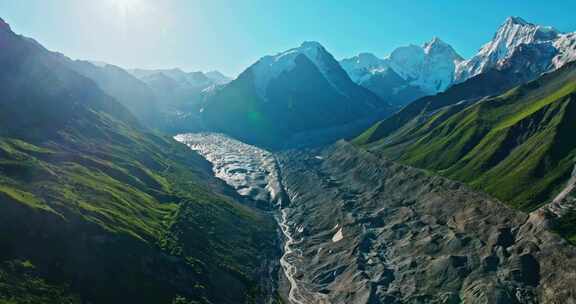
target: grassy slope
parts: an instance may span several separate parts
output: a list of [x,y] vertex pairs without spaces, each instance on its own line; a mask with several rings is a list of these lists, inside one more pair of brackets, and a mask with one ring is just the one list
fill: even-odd
[[[470,105],[457,105],[440,109],[421,123],[371,143],[366,146],[387,156],[407,164],[432,170],[448,177],[466,182],[479,189],[486,191],[517,208],[531,210],[552,199],[570,177],[576,156],[576,141],[574,123],[576,119],[576,65],[570,65],[556,72],[511,90],[500,96],[485,99]],[[362,144],[373,130],[368,130],[358,142]]]
[[502,71],[492,70],[474,77],[462,83],[455,85],[448,90],[433,96],[429,96],[421,98],[411,103],[395,114],[388,118],[376,124],[372,127],[356,138],[355,143],[359,145],[365,145],[370,143],[379,141],[404,129],[411,129],[413,124],[426,119],[429,114],[448,106],[453,106],[462,101],[473,100],[489,95],[501,93],[517,84],[519,77],[513,71]]
[[[0,303],[42,303],[67,302],[80,299],[85,303],[170,303],[176,298],[183,303],[189,300],[195,303],[249,303],[257,296],[262,262],[274,251],[275,226],[270,218],[237,202],[232,191],[212,177],[208,163],[181,144],[143,129],[125,109],[104,93],[91,81],[70,70],[37,43],[14,34],[0,23],[0,84],[0,210]],[[15,267],[22,261],[34,269]]]
[[[0,213],[7,217],[2,220],[2,247],[14,252],[4,259],[24,259],[32,261],[47,278],[72,285],[74,290],[86,298],[109,302],[126,296],[144,302],[163,302],[179,293],[195,298],[217,299],[217,302],[238,301],[255,287],[255,271],[272,246],[273,223],[258,213],[235,202],[230,198],[216,193],[220,186],[207,175],[207,164],[185,147],[158,136],[134,132],[130,134],[116,134],[125,144],[112,144],[108,141],[72,136],[79,144],[50,142],[41,147],[16,139],[0,138],[0,196],[3,202]],[[153,262],[174,269],[157,271],[166,272],[165,276],[137,265],[145,259],[158,260]],[[46,238],[58,243],[51,247],[45,241],[36,237],[44,228],[50,229]],[[168,283],[175,271],[185,273],[182,282]],[[67,257],[67,261],[55,270],[52,265],[60,254]],[[221,288],[229,288],[230,299],[218,293]],[[95,266],[108,268],[112,273],[99,273]],[[109,287],[110,279],[116,277],[125,278]],[[116,256],[115,250],[127,250],[130,254]],[[25,225],[19,222],[34,222],[36,218],[38,226]],[[89,249],[97,246],[104,248],[93,253]],[[79,272],[85,272],[85,278],[77,278]],[[33,235],[29,238],[20,239],[20,235]],[[141,287],[150,284],[148,290],[142,291]],[[132,257],[140,251],[144,257]],[[195,290],[177,284],[195,286]],[[113,271],[114,266],[125,272]],[[67,240],[61,238],[72,232]],[[72,253],[65,248],[75,247]],[[116,131],[102,129],[103,133]]]

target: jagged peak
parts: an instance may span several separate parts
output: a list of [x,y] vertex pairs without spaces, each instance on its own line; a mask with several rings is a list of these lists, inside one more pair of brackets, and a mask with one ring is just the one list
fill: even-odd
[[440,39],[439,37],[435,36],[429,41],[424,43],[423,47],[425,51],[429,52],[428,51],[434,48],[439,48],[446,49],[444,48],[451,49],[453,48],[447,43]]
[[555,35],[561,33],[552,26],[545,26],[539,25],[529,22],[525,20],[520,17],[508,17],[505,21],[499,28],[497,33],[509,32],[511,28],[523,28],[528,29],[533,31],[537,31],[545,34],[547,33]]
[[321,43],[320,43],[316,41],[303,41],[300,47],[303,48],[324,48]]
[[339,66],[333,57],[319,42],[313,41],[304,41],[299,47],[293,48],[275,55],[270,55],[262,57],[254,64],[248,68],[254,76],[256,88],[260,96],[265,98],[265,91],[269,82],[285,71],[291,70],[296,64],[296,59],[303,56],[319,69],[329,82],[331,77],[328,72],[329,67]]
[[524,26],[527,25],[533,25],[531,26],[535,25],[526,21],[522,18],[517,16],[510,16],[505,20],[504,25],[511,24],[515,24]]
[[452,57],[457,61],[462,61],[463,59],[454,49],[451,45],[445,42],[438,37],[434,36],[431,41],[427,42],[422,46],[426,54],[430,55],[434,53],[435,54],[441,53],[446,54]]
[[438,37],[437,36],[433,36],[433,38],[428,42],[424,44],[427,45],[444,45],[449,46],[448,44]]

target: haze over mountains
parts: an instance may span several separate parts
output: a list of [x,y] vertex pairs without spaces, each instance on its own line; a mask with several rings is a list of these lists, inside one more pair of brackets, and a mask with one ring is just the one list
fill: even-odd
[[179,69],[128,70],[113,65],[72,59],[48,50],[32,39],[18,35],[0,18],[0,304],[31,303],[269,304],[484,303],[523,304],[576,302],[576,66],[576,33],[563,33],[510,16],[474,57],[465,60],[447,43],[436,37],[421,46],[401,46],[384,58],[365,53],[338,62],[320,42],[308,41],[291,49],[262,57],[232,80],[218,72],[186,72]]

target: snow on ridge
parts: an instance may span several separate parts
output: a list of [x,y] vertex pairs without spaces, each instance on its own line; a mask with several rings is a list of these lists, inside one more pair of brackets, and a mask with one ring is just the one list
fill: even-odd
[[478,53],[473,57],[461,63],[457,66],[456,77],[458,81],[463,81],[481,73],[489,69],[502,67],[519,46],[523,44],[530,44],[547,43],[552,44],[563,35],[554,28],[549,26],[543,26],[530,23],[519,17],[509,17],[499,28],[492,40],[482,46]]
[[[328,75],[326,63],[323,58],[329,54],[320,43],[313,41],[305,41],[298,47],[274,55],[270,55],[263,57],[250,67],[254,79],[257,92],[260,97],[265,99],[266,92],[269,82],[277,77],[284,72],[292,70],[295,65],[295,59],[300,55],[306,56],[319,70],[329,82],[331,77]],[[333,85],[336,89],[338,88]]]
[[451,46],[435,36],[431,41],[427,42],[422,46],[414,45],[403,46],[395,49],[389,56],[381,59],[370,53],[362,53],[354,57],[342,60],[341,65],[355,82],[361,83],[374,75],[385,72],[387,69],[391,69],[402,78],[414,85],[431,94],[444,90],[452,84],[456,67],[463,59]]
[[554,47],[561,51],[558,55],[554,57],[552,63],[554,68],[556,69],[561,67],[565,64],[572,61],[576,61],[576,32],[572,32],[574,33],[561,34],[558,39],[554,43]]

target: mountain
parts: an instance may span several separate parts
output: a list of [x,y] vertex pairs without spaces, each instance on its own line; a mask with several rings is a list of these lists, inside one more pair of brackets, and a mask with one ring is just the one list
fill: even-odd
[[[403,128],[381,133],[379,137],[372,136],[380,127],[375,127],[362,136],[358,141],[376,152],[403,163],[433,171],[450,178],[462,181],[491,194],[514,207],[524,210],[532,210],[553,200],[566,186],[572,175],[576,157],[576,141],[573,135],[576,130],[573,123],[576,118],[576,63],[570,63],[554,72],[545,74],[538,79],[519,86],[497,96],[487,97],[471,102],[451,103],[444,107],[438,106],[417,122],[406,124]],[[381,124],[392,124],[385,121]]]
[[[203,120],[209,128],[234,136],[246,142],[273,148],[280,148],[293,138],[303,134],[307,136],[317,132],[324,132],[321,140],[328,141],[342,137],[380,118],[390,114],[392,110],[390,106],[368,90],[354,83],[333,57],[318,42],[304,42],[301,46],[275,55],[263,57],[244,71],[234,80],[213,92],[207,99],[202,112]],[[342,129],[342,125],[351,125],[346,130]],[[331,128],[341,128],[331,133]]]
[[359,144],[367,144],[411,132],[412,128],[426,122],[432,116],[442,108],[451,107],[455,108],[468,105],[476,102],[487,96],[498,95],[508,90],[529,79],[523,79],[522,74],[510,69],[503,70],[491,70],[485,73],[480,74],[461,83],[456,84],[444,92],[431,96],[427,96],[419,99],[411,103],[388,118],[381,121],[374,125],[360,136],[355,139],[355,142]]
[[456,81],[460,82],[491,69],[509,68],[517,66],[531,67],[528,71],[532,77],[536,77],[545,72],[559,68],[568,62],[576,59],[576,35],[572,33],[562,33],[551,27],[532,24],[519,17],[509,17],[499,28],[492,40],[485,44],[475,56],[460,63],[456,70]]
[[178,68],[174,69],[163,69],[157,70],[135,69],[129,71],[133,75],[150,87],[155,97],[159,102],[164,118],[162,128],[165,132],[174,133],[204,130],[199,115],[199,111],[206,96],[216,88],[229,82],[231,79],[217,71],[213,71],[205,73],[201,72],[185,72]]
[[125,70],[117,66],[104,63],[95,64],[91,62],[80,60],[71,60],[65,56],[61,55],[62,62],[79,74],[92,80],[107,94],[114,98],[119,102],[126,107],[145,125],[151,127],[159,127],[162,125],[164,118],[161,111],[162,106],[154,94],[153,90],[146,84],[133,76]]
[[403,106],[420,97],[427,95],[432,95],[445,90],[453,83],[456,66],[463,60],[452,47],[438,38],[435,38],[421,46],[413,45],[397,48],[388,57],[381,59],[370,53],[364,53],[348,59],[343,59],[340,63],[350,76],[352,80],[374,92],[384,99],[397,106]]
[[519,17],[509,17],[499,28],[491,41],[485,44],[474,57],[464,60],[447,44],[436,38],[420,47],[414,45],[398,48],[388,57],[381,59],[372,54],[364,53],[341,61],[341,65],[355,82],[369,89],[382,98],[397,106],[403,106],[420,97],[431,95],[444,91],[455,83],[460,83],[476,76],[494,69],[516,70],[516,74],[520,77],[516,82],[535,79],[543,73],[557,69],[567,63],[576,59],[576,33],[562,33],[551,27],[532,24]]
[[[512,50],[510,55],[499,54],[503,58],[497,66],[490,67],[487,63],[483,69],[478,70],[474,76],[468,76],[461,79],[447,90],[434,96],[429,96],[418,99],[387,119],[382,121],[375,125],[356,139],[359,144],[379,141],[411,132],[412,128],[426,121],[442,108],[447,106],[462,107],[473,103],[487,96],[498,95],[515,86],[532,80],[550,69],[550,61],[557,61],[559,67],[567,62],[571,55],[570,49],[574,47],[574,43],[570,41],[574,34],[559,34],[551,28],[538,26],[528,23],[517,17],[510,17],[500,28],[494,41],[484,46],[481,52],[490,56],[478,56],[462,62],[457,68],[457,77],[462,74],[462,67],[489,58],[496,58],[497,52],[489,52],[493,49]],[[553,45],[548,42],[524,44],[516,41],[519,39],[525,41],[543,40],[546,35],[557,37],[554,43],[563,45],[562,56],[558,56],[558,52],[550,49]],[[546,57],[548,60],[538,60]],[[513,33],[525,33],[522,35]]]
[[211,71],[204,73],[204,75],[216,84],[219,85],[225,84],[231,81],[232,80],[230,77],[226,76],[220,72],[218,71]]
[[177,68],[173,69],[158,69],[154,70],[146,69],[133,69],[128,71],[138,78],[144,80],[156,77],[161,74],[183,85],[193,88],[200,88],[204,89],[213,85],[221,85],[230,82],[230,78],[217,71],[212,71],[204,73],[199,71],[193,72],[185,72],[180,69]]
[[253,303],[261,298],[263,290],[260,283],[268,274],[266,263],[275,253],[275,224],[269,216],[244,204],[229,187],[213,177],[210,165],[202,158],[171,138],[156,134],[143,127],[129,111],[91,79],[81,75],[58,55],[47,50],[31,39],[14,34],[6,23],[0,19],[0,118],[0,303]]

